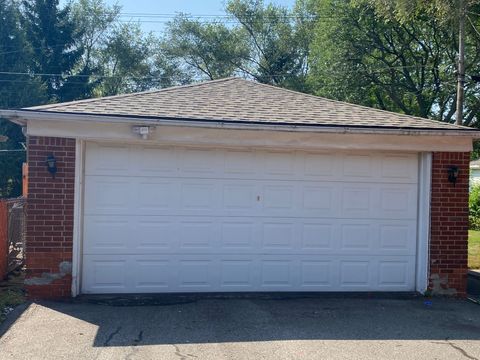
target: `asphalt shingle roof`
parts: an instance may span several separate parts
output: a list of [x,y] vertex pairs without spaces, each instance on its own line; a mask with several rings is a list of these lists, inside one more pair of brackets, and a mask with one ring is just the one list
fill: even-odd
[[27,108],[27,110],[87,114],[173,119],[194,121],[198,120],[209,121],[297,125],[393,128],[446,130],[472,130],[468,128],[427,119],[400,114],[318,97],[238,78],[228,78],[196,84],[167,88],[161,90],[129,94]]

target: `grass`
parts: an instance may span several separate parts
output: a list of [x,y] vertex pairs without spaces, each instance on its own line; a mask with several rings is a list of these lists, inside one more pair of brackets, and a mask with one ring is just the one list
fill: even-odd
[[469,229],[468,251],[468,267],[474,269],[480,269],[480,231],[470,230]]
[[1,290],[0,288],[0,324],[5,320],[6,316],[11,310],[12,308],[25,302],[25,297],[23,292],[19,289],[7,289]]

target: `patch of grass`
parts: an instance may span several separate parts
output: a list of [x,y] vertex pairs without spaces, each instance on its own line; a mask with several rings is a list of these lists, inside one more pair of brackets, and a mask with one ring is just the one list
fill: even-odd
[[25,302],[25,297],[23,292],[19,289],[3,289],[5,290],[0,289],[0,323],[4,321],[6,317],[6,315],[10,312],[12,308],[21,304]]
[[469,229],[468,250],[468,267],[474,269],[480,269],[480,231],[470,230]]

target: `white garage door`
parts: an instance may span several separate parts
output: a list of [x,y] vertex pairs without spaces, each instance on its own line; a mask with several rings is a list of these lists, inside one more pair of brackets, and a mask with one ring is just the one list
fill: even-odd
[[295,152],[166,147],[162,148],[124,145],[103,145],[90,143],[86,146],[82,292],[87,293],[129,293],[247,291],[410,291],[415,289],[418,158],[416,154],[381,153]]

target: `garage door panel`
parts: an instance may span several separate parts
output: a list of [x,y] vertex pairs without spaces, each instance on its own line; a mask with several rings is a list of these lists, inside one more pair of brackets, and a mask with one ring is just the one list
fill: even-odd
[[206,251],[212,254],[239,253],[253,254],[259,252],[278,254],[329,254],[414,255],[416,251],[416,221],[355,219],[318,219],[314,218],[244,217],[152,216],[93,216],[85,216],[84,253],[89,254],[139,254],[147,252],[161,254],[173,254],[181,251],[187,253]]
[[376,219],[416,219],[417,191],[415,186],[400,184],[394,186],[378,184],[324,183],[320,186],[313,182],[295,182],[231,180],[214,181],[206,179],[191,180],[185,179],[154,180],[141,177],[120,179],[116,177],[104,177],[88,176],[86,180],[86,190],[85,211],[86,215],[110,215],[114,214],[143,215],[186,215],[223,216],[227,214],[231,216],[263,216],[267,213],[283,217],[361,218]]
[[287,174],[290,180],[321,181],[329,180],[345,182],[417,183],[418,163],[416,154],[380,153],[369,153],[355,152],[354,154],[322,151],[316,152],[267,152],[259,150],[215,149],[188,149],[170,146],[156,147],[145,147],[137,145],[102,145],[89,142],[86,151],[85,175],[153,176],[189,178],[193,177],[223,179],[285,180]]
[[88,144],[86,159],[82,291],[90,293],[233,291],[404,291],[414,290],[416,247],[417,192],[418,159],[416,154],[365,152],[302,152],[194,148]]
[[159,256],[145,255],[131,255],[111,256],[87,255],[84,260],[87,271],[84,271],[82,292],[87,293],[126,293],[220,291],[231,292],[242,291],[410,291],[414,286],[414,276],[413,272],[415,257],[351,257],[299,255],[282,257],[265,255],[226,255],[213,259],[207,255],[188,256],[182,255]]

